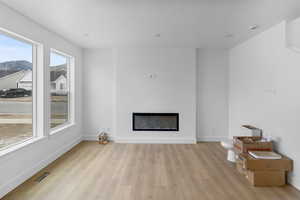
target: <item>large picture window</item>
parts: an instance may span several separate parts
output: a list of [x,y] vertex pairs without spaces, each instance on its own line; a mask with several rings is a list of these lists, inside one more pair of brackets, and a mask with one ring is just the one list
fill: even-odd
[[34,87],[35,83],[34,79],[36,59],[35,61],[36,49],[36,45],[22,38],[1,32],[0,33],[0,150],[8,147],[12,145],[17,144],[34,137],[35,136],[33,123],[35,114],[34,111],[34,100],[33,95],[35,91]]
[[51,112],[50,124],[51,128],[54,129],[58,127],[61,127],[71,122],[70,109],[70,82],[71,84],[70,77],[70,70],[72,63],[72,57],[69,56],[55,50],[51,50],[50,61],[50,75],[51,105],[50,114]]

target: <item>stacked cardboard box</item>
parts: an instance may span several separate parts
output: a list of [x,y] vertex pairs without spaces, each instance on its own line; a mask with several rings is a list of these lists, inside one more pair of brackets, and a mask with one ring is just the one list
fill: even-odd
[[248,151],[252,150],[259,151],[272,151],[273,149],[272,142],[267,142],[262,140],[258,137],[237,137],[233,139],[235,140],[234,144],[235,150],[237,154],[237,160],[236,164],[237,170],[247,178],[252,185],[257,186],[281,186],[286,184],[286,176],[287,172],[292,170],[292,160],[284,156],[280,159],[275,160],[267,159],[256,159],[249,155]]
[[239,154],[244,153],[248,153],[248,151],[272,151],[273,149],[273,143],[269,141],[262,141],[262,137],[258,137],[254,136],[255,137],[234,137],[234,148],[236,153]]

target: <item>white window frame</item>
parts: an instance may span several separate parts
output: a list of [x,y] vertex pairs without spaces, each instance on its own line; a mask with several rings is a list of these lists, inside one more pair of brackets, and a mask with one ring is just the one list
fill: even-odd
[[39,99],[37,94],[43,91],[43,82],[38,87],[37,80],[38,74],[43,77],[43,45],[40,43],[32,40],[24,36],[8,30],[0,27],[0,33],[6,36],[25,43],[32,45],[32,137],[13,144],[9,145],[5,147],[0,150],[0,156],[7,154],[30,144],[41,139],[45,136],[43,131],[42,131],[44,127],[43,118],[42,119],[39,117],[43,116],[43,95],[39,95]]
[[[49,105],[49,125],[50,135],[52,135],[61,132],[65,129],[66,129],[75,125],[75,57],[73,56],[56,49],[52,48],[50,50],[50,60],[51,58],[51,53],[54,53],[63,56],[67,58],[67,84],[69,92],[68,97],[68,121],[64,123],[53,128],[51,128],[51,89],[50,87],[49,94],[49,101],[48,99]],[[50,69],[49,72],[49,85],[51,84],[50,77]],[[50,68],[50,61],[49,63],[49,70]]]

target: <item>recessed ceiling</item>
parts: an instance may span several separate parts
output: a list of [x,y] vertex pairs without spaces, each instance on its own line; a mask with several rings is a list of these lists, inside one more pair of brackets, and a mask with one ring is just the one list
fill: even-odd
[[[210,48],[228,48],[248,38],[285,19],[300,15],[300,0],[51,0],[47,1],[37,0],[0,0],[5,4],[10,7],[28,17],[52,31],[81,46],[87,48],[118,47],[187,47]],[[249,27],[258,25],[258,29],[250,31]]]

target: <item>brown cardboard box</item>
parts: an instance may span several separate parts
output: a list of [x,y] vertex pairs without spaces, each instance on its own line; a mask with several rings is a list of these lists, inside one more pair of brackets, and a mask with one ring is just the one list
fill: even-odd
[[261,159],[256,159],[252,157],[248,154],[239,154],[236,163],[237,170],[248,179],[250,183],[254,186],[281,186],[286,184],[286,175],[287,171],[292,171],[292,164],[293,164],[292,160],[288,158],[283,156],[283,158],[279,160]]
[[234,137],[234,148],[235,152],[239,154],[242,153],[246,153],[249,151],[271,151],[273,150],[273,146],[272,142],[264,142],[260,141],[261,139],[261,137]]
[[239,158],[243,164],[243,168],[248,170],[255,171],[266,171],[273,170],[288,171],[292,171],[293,163],[294,162],[290,159],[284,156],[283,155],[282,159],[275,160],[269,159],[256,159],[251,156],[248,154],[241,154],[240,153]]
[[248,170],[243,168],[243,166],[242,162],[236,162],[236,166],[239,173],[246,177],[247,180],[254,186],[282,186],[286,184],[286,175],[285,171],[280,170],[262,171],[254,171]]
[[247,170],[247,174],[246,177],[253,186],[282,186],[286,184],[286,172],[284,171],[253,171]]

